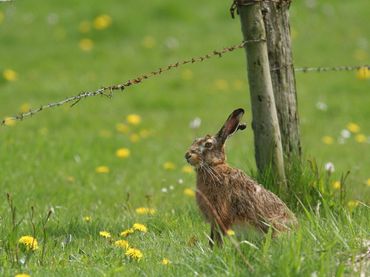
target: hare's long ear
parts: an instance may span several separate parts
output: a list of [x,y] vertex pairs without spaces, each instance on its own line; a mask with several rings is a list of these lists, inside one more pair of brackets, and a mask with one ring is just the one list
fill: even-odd
[[227,138],[238,130],[242,130],[246,128],[246,124],[240,124],[240,121],[244,113],[243,109],[239,108],[239,109],[233,111],[228,118],[222,127],[216,135],[215,137],[220,145],[223,145]]

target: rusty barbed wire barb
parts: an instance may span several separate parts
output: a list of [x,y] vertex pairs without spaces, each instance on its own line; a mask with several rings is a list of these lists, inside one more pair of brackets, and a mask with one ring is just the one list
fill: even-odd
[[[104,96],[110,98],[114,97],[114,91],[122,91],[127,87],[139,84],[146,80],[187,64],[192,64],[202,62],[210,59],[214,57],[223,57],[225,53],[233,52],[234,50],[243,48],[246,44],[266,41],[264,38],[259,39],[244,41],[238,44],[224,48],[220,50],[214,50],[202,56],[194,57],[181,61],[176,62],[163,67],[158,68],[158,69],[121,83],[113,85],[101,87],[101,88],[95,91],[90,91],[82,92],[74,96],[69,97],[57,102],[53,102],[48,104],[43,105],[35,109],[31,109],[27,112],[20,113],[14,116],[5,118],[0,122],[0,126],[6,126],[7,122],[12,120],[19,121],[32,116],[44,110],[64,105],[68,103],[73,102],[70,107],[77,105],[82,100],[89,97],[99,96]],[[370,65],[357,65],[355,66],[344,66],[322,67],[301,67],[295,68],[295,72],[304,72],[302,73],[315,72],[342,71],[352,71],[364,69],[370,70]],[[272,68],[271,71],[282,69],[289,66],[294,66],[291,64],[278,68]],[[106,94],[107,90],[109,94]]]

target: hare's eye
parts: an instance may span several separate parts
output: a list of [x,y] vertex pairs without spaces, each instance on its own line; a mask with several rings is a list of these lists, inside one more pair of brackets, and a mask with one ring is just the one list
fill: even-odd
[[207,148],[211,148],[213,144],[212,143],[212,142],[207,141],[204,146]]

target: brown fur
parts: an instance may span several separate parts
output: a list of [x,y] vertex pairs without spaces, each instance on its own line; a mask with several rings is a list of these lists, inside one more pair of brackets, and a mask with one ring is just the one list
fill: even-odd
[[199,207],[206,219],[211,225],[210,243],[212,247],[215,240],[220,246],[222,243],[222,236],[235,225],[251,225],[262,232],[266,233],[271,226],[274,237],[280,232],[286,231],[297,224],[295,216],[282,201],[274,194],[263,187],[240,170],[229,166],[226,162],[224,148],[224,144],[228,136],[237,131],[240,123],[240,119],[244,112],[241,108],[231,114],[219,132],[214,136],[207,135],[204,138],[196,139],[191,146],[185,156],[188,162],[195,167],[197,175],[196,183],[197,187],[196,200]]

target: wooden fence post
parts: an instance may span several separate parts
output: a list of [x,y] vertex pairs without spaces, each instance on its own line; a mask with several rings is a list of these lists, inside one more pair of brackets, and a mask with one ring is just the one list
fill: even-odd
[[247,59],[247,66],[249,85],[251,97],[254,136],[255,152],[257,167],[262,173],[271,168],[272,172],[278,183],[281,189],[286,189],[286,184],[283,154],[279,126],[271,78],[266,41],[266,36],[260,3],[252,0],[237,0],[236,2],[240,16],[242,31],[244,38],[247,42],[245,46]]
[[291,46],[291,42],[289,18],[289,14],[290,0],[277,0],[273,1],[262,1],[262,13],[266,32],[269,62],[276,106],[278,116],[282,142],[283,151],[285,159],[285,166],[301,156],[301,148],[299,126],[299,120],[297,106],[297,98],[295,78]]

